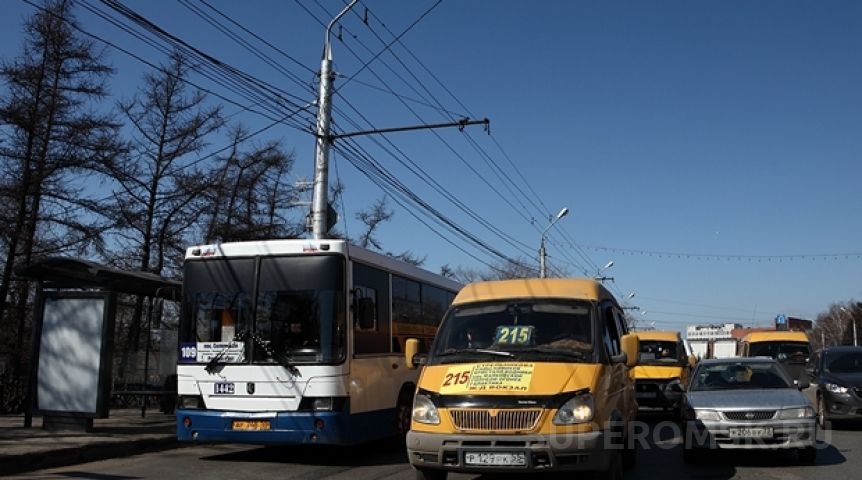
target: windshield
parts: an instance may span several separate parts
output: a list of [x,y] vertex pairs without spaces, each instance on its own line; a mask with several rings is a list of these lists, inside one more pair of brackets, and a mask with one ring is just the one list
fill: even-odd
[[722,390],[791,388],[791,383],[777,363],[767,362],[754,362],[748,363],[729,362],[725,363],[713,363],[700,365],[691,382],[690,391]]
[[455,306],[448,311],[434,342],[428,364],[490,360],[500,361],[513,360],[552,361],[586,361],[591,359],[593,350],[592,333],[592,305],[586,301],[532,300],[493,302]]
[[681,363],[681,354],[678,343],[674,341],[644,340],[640,340],[639,345],[638,365],[672,365]]
[[334,363],[343,360],[345,353],[345,319],[344,262],[342,256],[322,256],[272,257],[258,259],[250,258],[219,258],[195,260],[186,263],[184,275],[184,296],[183,315],[180,328],[180,361],[186,363],[207,363],[217,357],[219,363]]
[[862,352],[848,352],[835,354],[829,358],[824,368],[825,371],[833,373],[853,373],[862,372]]
[[767,356],[783,362],[792,363],[806,363],[809,359],[811,350],[809,344],[805,342],[774,341],[776,342],[760,342],[750,344],[748,356]]

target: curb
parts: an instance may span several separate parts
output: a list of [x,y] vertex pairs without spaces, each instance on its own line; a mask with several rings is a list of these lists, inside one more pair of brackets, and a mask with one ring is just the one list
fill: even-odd
[[173,435],[169,437],[106,442],[75,447],[15,455],[0,455],[0,477],[51,468],[59,468],[78,464],[115,458],[127,457],[143,453],[162,451],[180,447],[179,443]]

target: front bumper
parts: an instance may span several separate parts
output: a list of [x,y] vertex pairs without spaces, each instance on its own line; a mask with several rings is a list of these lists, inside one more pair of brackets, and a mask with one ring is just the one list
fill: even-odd
[[681,395],[668,395],[667,388],[673,379],[635,379],[635,394],[637,403],[639,408],[677,408]]
[[823,389],[822,394],[822,399],[826,402],[823,406],[826,420],[862,420],[862,399],[860,399],[858,391],[862,390],[853,388],[847,393],[836,393]]
[[[441,469],[458,472],[526,472],[549,471],[599,471],[608,469],[612,448],[622,448],[619,441],[615,443],[603,432],[593,432],[559,435],[473,435],[450,433],[444,434],[409,431],[406,441],[409,461],[412,466],[421,469]],[[523,454],[524,465],[477,465],[468,463],[468,454],[474,453]]]
[[[816,427],[815,418],[802,420],[784,420],[765,423],[714,421],[687,420],[685,424],[683,441],[686,448],[739,449],[752,450],[791,449],[811,447],[816,447]],[[754,432],[764,428],[772,428],[772,435],[764,436],[733,436],[734,432]]]

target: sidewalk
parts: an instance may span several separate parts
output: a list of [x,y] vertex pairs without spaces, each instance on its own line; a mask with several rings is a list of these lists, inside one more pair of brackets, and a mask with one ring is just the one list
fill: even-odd
[[17,474],[47,468],[59,467],[177,447],[174,414],[167,415],[156,409],[148,409],[143,417],[140,409],[116,409],[110,411],[107,419],[94,418],[92,432],[50,431],[43,429],[42,416],[33,416],[31,428],[24,428],[24,415],[0,415],[0,476]]

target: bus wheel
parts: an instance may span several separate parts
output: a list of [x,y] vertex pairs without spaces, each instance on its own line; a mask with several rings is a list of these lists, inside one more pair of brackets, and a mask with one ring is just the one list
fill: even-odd
[[402,439],[406,438],[406,436],[410,429],[412,417],[412,396],[410,390],[404,389],[400,394],[397,402],[396,411],[396,425],[397,435]]

